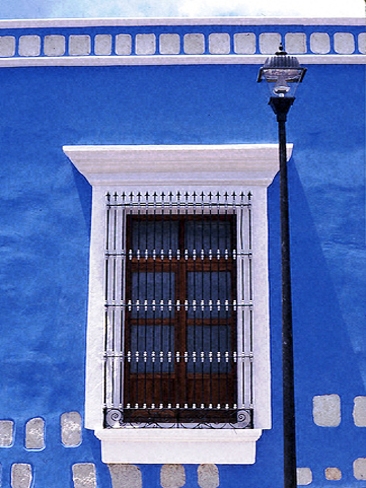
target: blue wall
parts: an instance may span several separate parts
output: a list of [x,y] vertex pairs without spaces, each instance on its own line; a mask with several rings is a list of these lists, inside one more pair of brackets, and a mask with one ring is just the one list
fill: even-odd
[[[0,418],[13,420],[16,431],[14,445],[0,450],[4,487],[10,486],[10,465],[15,462],[27,462],[34,466],[36,488],[71,488],[71,464],[91,461],[97,465],[98,487],[111,487],[107,468],[100,461],[99,445],[92,432],[83,431],[83,443],[77,448],[65,448],[60,442],[59,423],[62,412],[77,411],[83,414],[85,341],[91,196],[91,188],[62,152],[62,145],[85,144],[204,144],[277,142],[277,129],[274,115],[267,105],[267,95],[256,82],[258,67],[250,66],[164,66],[8,68],[0,71],[0,155],[1,329]],[[335,483],[324,479],[324,468],[337,465],[344,476],[336,485],[344,487],[365,486],[353,477],[352,464],[356,458],[366,457],[365,429],[355,427],[352,417],[353,397],[366,394],[365,273],[365,67],[360,65],[311,65],[289,115],[288,140],[294,143],[293,157],[289,165],[291,210],[296,388],[298,435],[298,465],[311,467],[315,479],[311,486],[322,488]],[[273,430],[264,433],[257,445],[257,463],[252,466],[220,466],[220,487],[270,488],[282,485],[281,400],[281,352],[278,181],[277,177],[269,189],[270,259],[273,401]],[[312,397],[332,393],[340,394],[343,420],[338,428],[316,427],[312,418]],[[31,417],[43,417],[46,423],[46,448],[39,453],[24,449],[24,427]],[[144,484],[149,488],[159,487],[159,466],[141,466]],[[186,486],[197,487],[195,466],[188,466]]]

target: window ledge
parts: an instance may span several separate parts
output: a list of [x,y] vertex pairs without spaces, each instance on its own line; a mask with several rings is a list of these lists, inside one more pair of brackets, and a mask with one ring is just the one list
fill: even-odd
[[256,442],[262,434],[262,429],[150,429],[126,428],[124,429],[103,429],[95,431],[95,435],[101,440],[102,450],[102,462],[109,464],[121,463],[132,464],[201,464],[207,463],[222,464],[255,464]]

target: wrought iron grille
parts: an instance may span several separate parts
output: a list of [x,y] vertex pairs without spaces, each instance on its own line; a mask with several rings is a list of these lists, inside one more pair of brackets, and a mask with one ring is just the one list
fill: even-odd
[[105,383],[104,398],[106,427],[138,426],[154,427],[225,428],[229,427],[250,428],[253,424],[253,402],[252,373],[253,359],[252,336],[253,313],[252,298],[252,275],[251,194],[155,193],[106,194],[105,300],[105,336],[104,367]]

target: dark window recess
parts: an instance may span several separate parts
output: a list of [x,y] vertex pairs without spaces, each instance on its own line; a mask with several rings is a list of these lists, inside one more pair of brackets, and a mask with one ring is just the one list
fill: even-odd
[[138,423],[145,425],[234,424],[250,428],[252,420],[251,409],[238,408],[237,251],[237,224],[236,207],[220,200],[217,194],[214,205],[210,198],[180,202],[170,196],[168,201],[147,198],[143,206],[140,199],[133,205],[109,205],[107,213],[106,287],[106,317],[105,422],[107,427]]

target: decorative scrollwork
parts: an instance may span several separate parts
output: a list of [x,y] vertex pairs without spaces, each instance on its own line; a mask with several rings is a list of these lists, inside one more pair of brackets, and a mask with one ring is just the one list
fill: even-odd
[[123,418],[123,414],[121,410],[115,409],[107,409],[105,413],[105,421],[106,427],[113,428],[117,428],[121,427],[121,423]]
[[239,410],[237,414],[237,423],[239,428],[245,428],[251,425],[252,420],[250,411],[246,410]]
[[252,410],[239,410],[231,409],[223,413],[226,415],[219,415],[224,412],[215,413],[212,409],[186,409],[182,410],[176,409],[161,409],[157,410],[145,409],[142,410],[128,409],[124,411],[117,409],[105,409],[105,428],[121,428],[125,427],[140,428],[151,428],[170,429],[174,428],[195,429],[229,429],[233,428],[242,429],[244,428],[249,429],[253,427],[253,414]]

